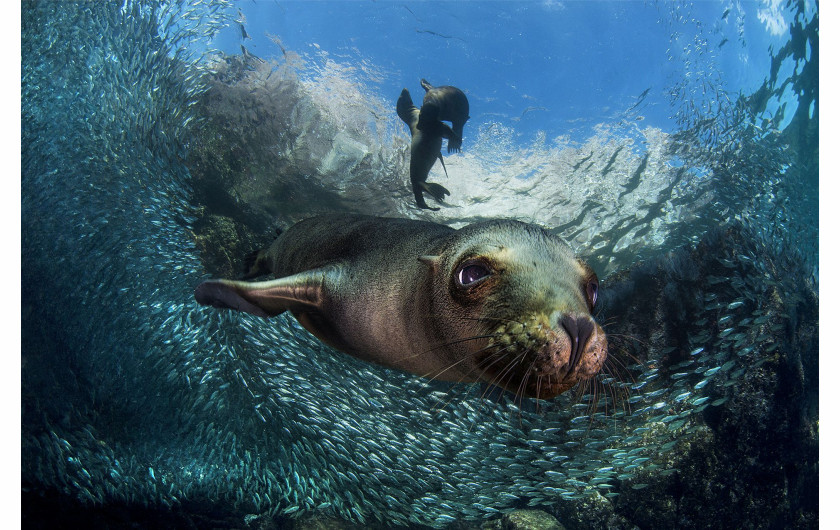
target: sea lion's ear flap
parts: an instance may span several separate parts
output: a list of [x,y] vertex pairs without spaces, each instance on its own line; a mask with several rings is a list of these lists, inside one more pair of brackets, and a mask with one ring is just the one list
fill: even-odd
[[440,255],[423,255],[418,257],[418,261],[423,263],[433,270],[437,269],[441,259]]
[[323,301],[330,278],[335,272],[332,268],[307,271],[291,276],[263,282],[252,282],[225,280],[209,280],[202,283],[195,289],[195,298],[200,304],[246,312],[260,317],[270,317],[278,315],[287,310],[317,310]]

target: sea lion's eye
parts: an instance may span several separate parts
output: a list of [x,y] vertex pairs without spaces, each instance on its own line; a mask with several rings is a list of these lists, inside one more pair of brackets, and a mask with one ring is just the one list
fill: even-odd
[[468,262],[459,269],[456,275],[458,285],[462,287],[469,287],[474,285],[491,275],[491,271],[484,265],[478,262]]
[[586,294],[590,309],[594,307],[597,300],[599,284],[597,278],[594,278],[587,282],[586,289]]

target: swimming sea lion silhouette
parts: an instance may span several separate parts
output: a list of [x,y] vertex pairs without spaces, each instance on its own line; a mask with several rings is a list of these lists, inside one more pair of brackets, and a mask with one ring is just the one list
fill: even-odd
[[427,121],[423,130],[418,127],[421,111],[414,105],[409,92],[404,87],[397,102],[397,112],[399,116],[409,127],[411,133],[410,164],[410,178],[417,205],[421,208],[433,210],[440,210],[427,205],[423,196],[424,191],[433,196],[440,203],[451,192],[439,184],[426,182],[428,175],[436,160],[440,160],[446,174],[446,169],[441,152],[442,138],[447,137],[451,143],[456,136],[451,128],[439,120]]

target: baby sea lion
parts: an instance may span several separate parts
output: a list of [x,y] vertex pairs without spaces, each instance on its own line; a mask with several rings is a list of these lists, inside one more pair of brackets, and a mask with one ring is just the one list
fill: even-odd
[[397,112],[399,116],[409,127],[411,133],[410,164],[410,178],[417,205],[421,208],[433,210],[439,210],[439,208],[428,207],[423,196],[424,191],[433,196],[438,202],[442,202],[450,192],[440,184],[425,182],[436,160],[440,160],[446,173],[445,165],[440,151],[442,146],[442,137],[446,137],[451,141],[455,136],[451,128],[438,120],[433,123],[428,123],[422,132],[418,127],[420,110],[415,106],[407,89],[403,89],[397,103]]
[[469,118],[469,104],[466,96],[459,88],[452,86],[445,86],[433,87],[426,79],[421,79],[421,85],[426,91],[420,113],[420,120],[419,129],[424,131],[427,124],[434,128],[434,122],[440,120],[452,122],[452,128],[455,137],[448,140],[447,145],[448,152],[460,151],[463,137],[463,129],[466,122]]
[[289,310],[302,326],[325,343],[363,360],[435,379],[458,382],[486,382],[525,396],[548,400],[598,373],[607,356],[607,336],[591,315],[597,297],[598,278],[563,241],[538,226],[511,220],[496,220],[473,224],[457,230],[427,221],[348,215],[323,215],[296,223],[257,256],[255,270],[273,274],[277,279],[257,282],[209,280],[195,288],[198,303],[271,317]]

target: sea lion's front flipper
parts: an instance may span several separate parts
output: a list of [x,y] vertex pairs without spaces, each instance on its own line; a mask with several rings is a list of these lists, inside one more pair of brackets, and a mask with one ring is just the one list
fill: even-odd
[[462,139],[456,134],[453,138],[449,138],[447,144],[447,149],[448,153],[457,152],[461,152]]
[[452,128],[442,122],[438,122],[437,131],[440,136],[447,139],[447,149],[448,153],[456,152],[460,152],[461,148],[462,140],[461,136]]
[[195,289],[195,298],[201,304],[247,312],[256,316],[269,317],[278,315],[289,309],[294,312],[307,311],[319,311],[330,287],[340,272],[340,268],[334,266],[310,270],[293,275],[268,281],[256,282],[225,280],[209,280],[202,283]]

